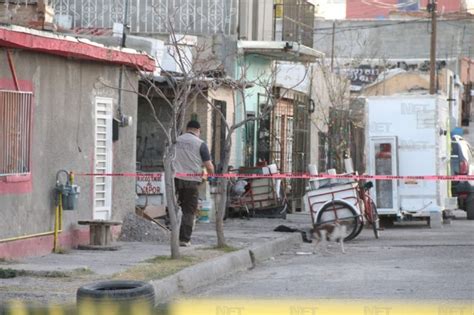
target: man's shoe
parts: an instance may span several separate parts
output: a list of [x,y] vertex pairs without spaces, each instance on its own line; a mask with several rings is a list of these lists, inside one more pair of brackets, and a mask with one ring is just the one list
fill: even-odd
[[191,246],[191,242],[180,241],[180,246],[183,247],[189,247]]

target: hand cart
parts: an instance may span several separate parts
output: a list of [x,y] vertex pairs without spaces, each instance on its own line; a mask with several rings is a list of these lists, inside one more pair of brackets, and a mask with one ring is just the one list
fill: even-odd
[[[234,197],[230,196],[229,210],[234,211],[238,210],[240,213],[244,213],[251,217],[280,218],[286,218],[286,214],[288,209],[288,204],[284,194],[277,195],[275,180],[271,178],[262,178],[240,177],[240,180],[244,180],[246,182],[245,191],[241,196]],[[257,168],[240,168],[238,173],[254,174],[262,170]],[[281,188],[279,192],[283,192]]]
[[344,224],[347,228],[346,241],[355,238],[361,231],[365,222],[370,223],[373,227],[375,237],[378,238],[379,234],[379,230],[377,210],[374,203],[367,192],[373,186],[369,185],[365,185],[361,188],[358,182],[351,180],[338,180],[316,179],[310,181],[311,190],[306,193],[304,197],[305,208],[310,212],[312,220],[312,224],[316,226],[328,223],[335,223]]

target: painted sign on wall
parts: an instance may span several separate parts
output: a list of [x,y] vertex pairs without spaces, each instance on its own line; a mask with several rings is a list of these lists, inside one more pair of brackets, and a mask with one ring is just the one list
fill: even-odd
[[165,190],[164,181],[164,173],[158,173],[160,174],[155,173],[148,175],[144,173],[137,176],[137,195],[153,195],[164,194]]

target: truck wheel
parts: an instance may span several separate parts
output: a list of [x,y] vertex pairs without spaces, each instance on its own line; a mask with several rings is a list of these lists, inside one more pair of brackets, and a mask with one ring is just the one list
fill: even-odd
[[468,220],[474,220],[474,193],[470,193],[467,198],[465,203],[466,207],[467,217]]
[[396,220],[392,217],[382,216],[380,217],[379,215],[379,223],[380,227],[385,228],[389,228],[394,226],[394,220]]

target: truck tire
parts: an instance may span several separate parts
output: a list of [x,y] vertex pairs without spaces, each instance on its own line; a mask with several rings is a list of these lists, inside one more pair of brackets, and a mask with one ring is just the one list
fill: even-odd
[[116,280],[112,281],[106,281],[85,285],[79,288],[76,295],[76,301],[79,308],[82,306],[85,308],[90,307],[94,308],[99,307],[106,307],[110,305],[119,305],[123,310],[127,310],[131,306],[139,304],[141,306],[153,310],[155,303],[155,294],[153,286],[147,282],[124,280]]
[[467,219],[470,220],[474,220],[474,193],[470,193],[467,198],[465,202],[466,209],[467,215]]
[[379,223],[380,227],[385,228],[390,228],[394,226],[394,222],[396,219],[392,217],[388,216],[379,216]]

